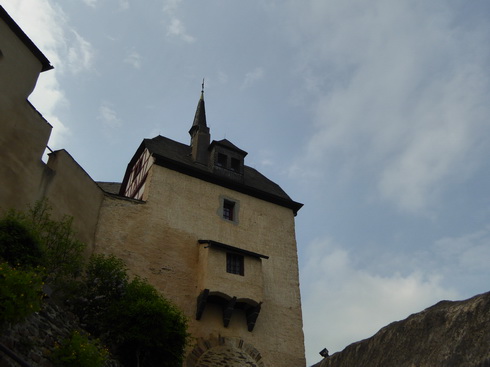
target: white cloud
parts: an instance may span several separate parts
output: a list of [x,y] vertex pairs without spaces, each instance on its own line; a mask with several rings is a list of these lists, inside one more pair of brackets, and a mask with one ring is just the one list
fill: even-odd
[[195,38],[186,33],[185,27],[183,23],[177,18],[176,17],[172,17],[167,28],[167,36],[172,36],[177,37],[183,40],[188,43],[191,43],[195,41]]
[[66,17],[62,10],[48,1],[40,0],[13,0],[4,5],[5,8],[22,29],[36,45],[48,58],[55,69],[42,73],[33,93],[29,98],[32,103],[43,115],[53,127],[52,134],[49,143],[50,147],[60,147],[64,138],[71,132],[60,120],[57,113],[58,108],[68,106],[68,102],[58,80],[58,73],[63,69],[60,65],[63,58],[63,48],[65,44],[65,36]]
[[93,63],[94,53],[92,45],[77,33],[76,31],[72,30],[72,34],[74,38],[70,46],[67,51],[68,61],[68,66],[70,71],[74,73],[78,73],[82,71],[90,69]]
[[[69,107],[69,103],[61,86],[59,80],[60,75],[68,72],[77,73],[92,67],[94,51],[90,43],[86,40],[75,30],[68,26],[67,18],[61,7],[51,1],[41,0],[11,0],[4,6],[9,13],[22,29],[51,62],[55,69],[42,73],[33,93],[29,98],[33,104],[43,115],[53,127],[49,145],[58,148],[63,146],[64,139],[70,134],[70,130],[61,120],[59,116],[60,109]],[[89,1],[89,3],[94,5],[96,1]]]
[[244,80],[241,87],[243,89],[248,87],[257,81],[263,79],[265,75],[265,70],[261,67],[256,67],[255,69],[246,73],[245,76]]
[[136,69],[140,69],[141,67],[141,55],[134,51],[133,50],[124,60],[124,62],[129,64],[135,68]]
[[106,102],[103,102],[99,108],[99,113],[97,119],[101,120],[103,124],[104,127],[110,129],[119,128],[122,124],[120,119],[110,103]]
[[59,85],[58,81],[55,75],[52,71],[47,71],[49,72],[42,73],[35,88],[34,92],[29,99],[34,106],[41,112],[44,117],[53,127],[48,145],[55,150],[63,147],[63,142],[71,133],[69,129],[62,123],[56,112],[59,107],[68,107],[69,103],[63,91]]
[[372,180],[371,190],[381,199],[387,200],[403,210],[417,212],[429,210],[439,197],[442,183],[458,180],[464,181],[474,167],[470,162],[477,153],[475,147],[489,137],[485,118],[489,113],[490,84],[487,69],[487,51],[482,49],[486,35],[476,26],[471,30],[453,26],[456,15],[442,2],[424,2],[375,0],[371,2],[353,1],[336,3],[315,1],[294,10],[299,14],[297,27],[291,37],[302,50],[296,57],[299,73],[303,78],[304,101],[311,103],[315,129],[304,156],[295,166],[318,171],[318,166],[331,173],[333,166],[352,182],[359,179],[359,174],[364,174]]
[[406,318],[412,313],[418,312],[442,299],[453,299],[458,296],[455,292],[441,286],[441,276],[433,270],[426,272],[415,269],[407,275],[397,273],[382,276],[366,270],[360,269],[352,263],[352,257],[350,253],[329,239],[321,239],[309,245],[307,253],[307,261],[301,269],[301,280],[303,297],[303,310],[306,351],[309,366],[321,359],[317,353],[325,347],[332,353],[340,350],[352,343],[373,335],[381,328],[394,321]]
[[185,26],[181,20],[177,17],[178,7],[182,0],[168,0],[164,1],[163,12],[166,17],[167,31],[166,35],[169,37],[175,37],[181,39],[187,43],[191,43],[195,42],[195,38],[187,33]]

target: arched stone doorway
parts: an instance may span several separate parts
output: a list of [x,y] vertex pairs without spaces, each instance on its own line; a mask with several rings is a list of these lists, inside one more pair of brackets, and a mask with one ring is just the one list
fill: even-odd
[[187,367],[265,367],[260,353],[251,345],[238,338],[234,338],[219,337],[205,340],[201,338],[193,350],[189,355],[187,359]]

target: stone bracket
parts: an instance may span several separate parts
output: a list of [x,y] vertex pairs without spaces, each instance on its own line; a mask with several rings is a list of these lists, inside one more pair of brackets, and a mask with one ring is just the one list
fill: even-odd
[[233,297],[229,299],[211,294],[209,289],[203,289],[197,298],[196,315],[196,320],[200,320],[208,302],[220,304],[222,308],[223,325],[226,329],[229,325],[233,312],[237,309],[243,310],[245,312],[247,327],[248,331],[252,333],[261,310],[262,302],[254,305],[252,300],[252,304],[248,303],[237,302],[237,297]]
[[237,298],[235,297],[229,300],[229,301],[223,308],[223,323],[224,327],[228,327],[233,311],[234,310]]
[[207,299],[209,295],[209,289],[204,289],[200,294],[197,299],[197,305],[196,316],[196,320],[200,320],[202,316],[203,312],[207,302]]
[[246,317],[248,330],[249,332],[253,331],[255,324],[261,310],[261,306],[262,302],[257,305],[257,306],[249,308],[246,312]]

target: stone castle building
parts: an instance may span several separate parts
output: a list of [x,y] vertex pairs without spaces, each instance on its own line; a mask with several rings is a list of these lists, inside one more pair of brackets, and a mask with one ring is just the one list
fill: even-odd
[[182,310],[189,317],[189,331],[194,339],[184,364],[188,367],[228,365],[233,366],[299,367],[305,364],[294,218],[302,204],[294,201],[276,184],[244,163],[247,153],[227,140],[212,141],[206,118],[203,91],[189,131],[191,144],[183,144],[161,136],[143,140],[127,167],[122,183],[95,183],[65,150],[52,151],[46,164],[41,160],[52,128],[27,100],[35,85],[39,74],[53,67],[0,5],[0,178],[0,211],[10,208],[22,209],[43,197],[48,198],[56,214],[73,216],[75,228],[82,240],[89,244],[92,252],[112,254],[123,259],[132,273],[144,277]]

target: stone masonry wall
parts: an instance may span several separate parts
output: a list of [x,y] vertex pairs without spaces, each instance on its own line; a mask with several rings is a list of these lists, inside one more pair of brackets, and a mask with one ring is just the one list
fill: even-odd
[[[51,367],[53,366],[49,358],[50,353],[54,350],[55,343],[60,343],[65,339],[69,337],[74,330],[83,330],[77,317],[67,310],[49,301],[44,303],[43,308],[38,312],[31,315],[22,322],[10,326],[0,332],[0,344],[6,347],[22,360],[32,367]],[[19,364],[0,350],[0,367],[19,367]],[[120,363],[113,359],[109,359],[104,366],[109,367],[121,367]]]
[[[0,343],[12,351],[19,357],[33,367],[51,367],[52,365],[48,358],[55,345],[55,342],[60,342],[65,338],[69,337],[72,331],[80,328],[76,316],[54,304],[47,302],[40,311],[29,316],[25,321],[11,326],[2,332],[0,336]],[[0,366],[4,367],[18,367],[19,365],[0,351]]]

